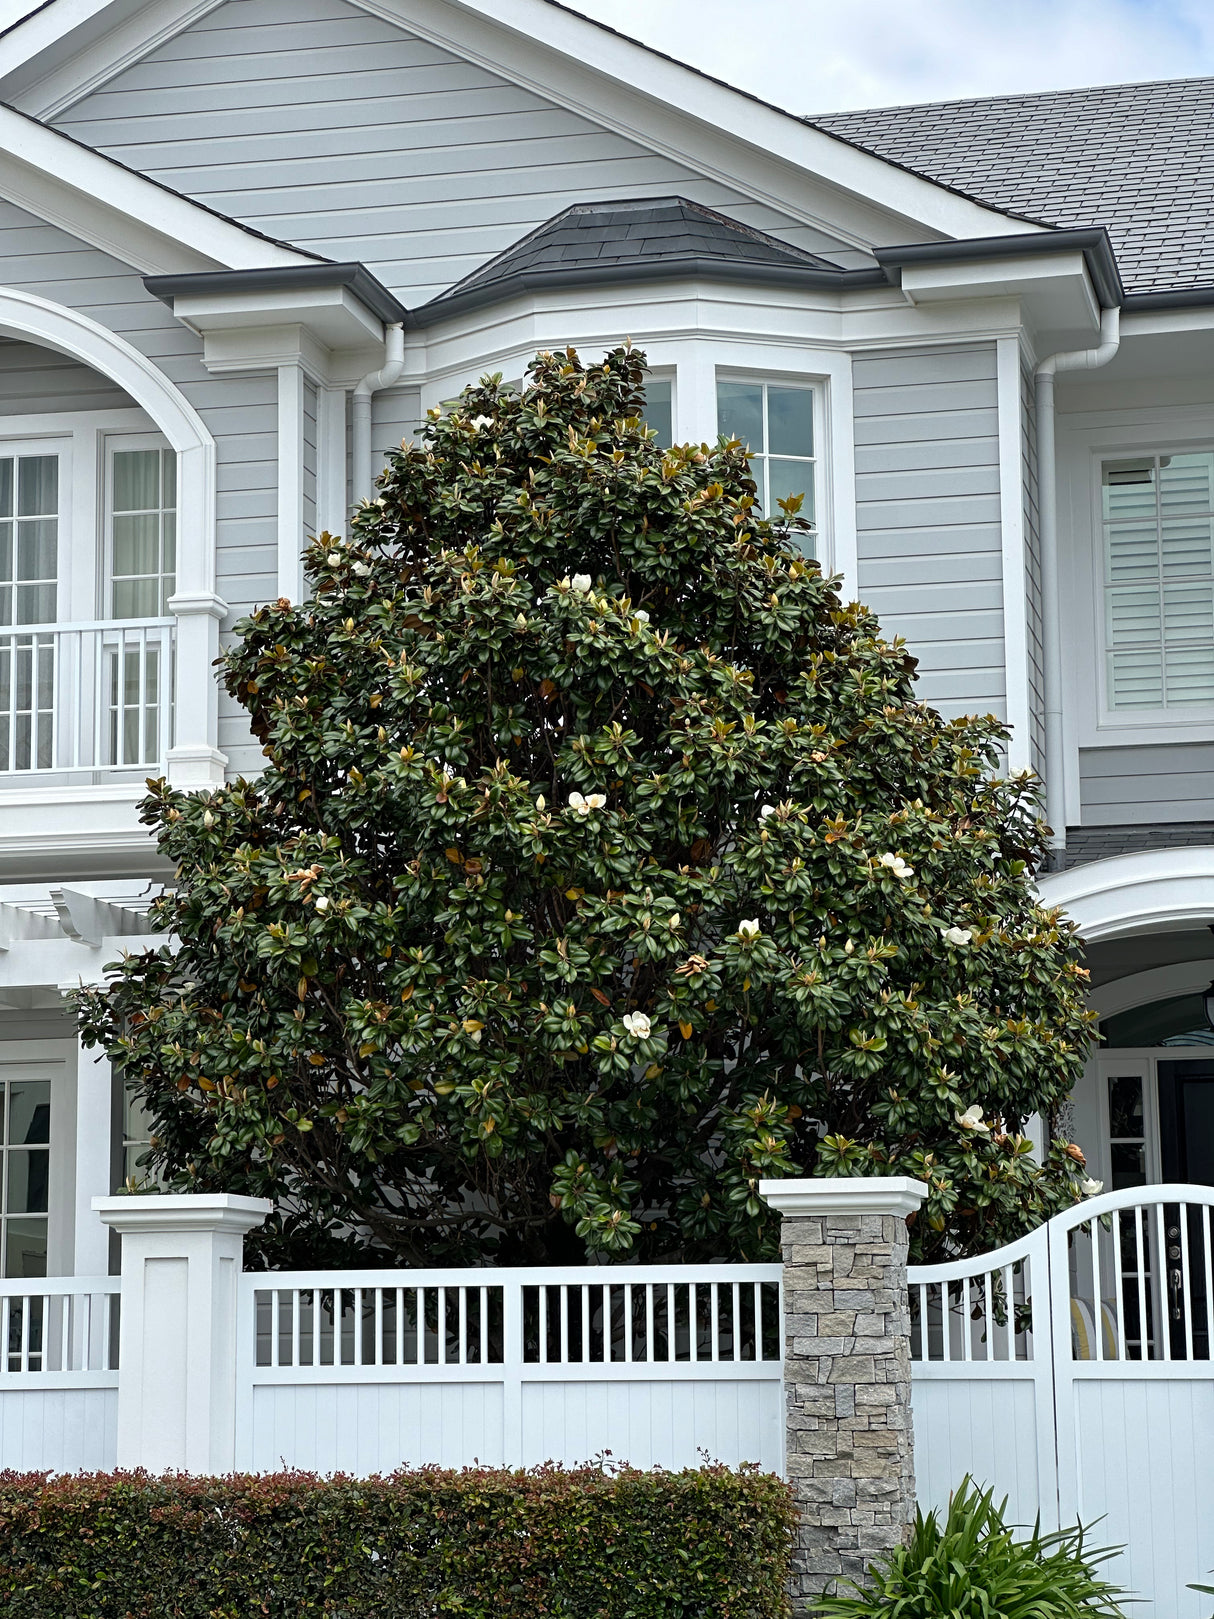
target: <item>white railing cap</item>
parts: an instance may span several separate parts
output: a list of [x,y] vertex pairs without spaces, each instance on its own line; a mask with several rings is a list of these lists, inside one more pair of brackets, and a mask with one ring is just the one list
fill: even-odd
[[92,1207],[104,1224],[120,1232],[172,1232],[220,1230],[245,1232],[260,1226],[276,1206],[271,1200],[221,1193],[119,1195],[92,1198]]
[[851,1177],[760,1180],[759,1192],[771,1207],[786,1216],[818,1216],[828,1214],[876,1214],[905,1215],[917,1210],[928,1193],[927,1184],[909,1177]]

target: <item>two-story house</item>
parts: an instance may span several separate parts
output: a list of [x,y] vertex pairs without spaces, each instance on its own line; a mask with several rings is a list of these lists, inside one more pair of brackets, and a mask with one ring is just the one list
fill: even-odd
[[1057,837],[1042,893],[1069,906],[1087,935],[1094,996],[1109,1035],[1075,1101],[1076,1129],[1102,1179],[1214,1179],[1214,1051],[1201,995],[1214,972],[1214,163],[1208,141],[1214,81],[1192,81],[807,118],[764,104],[546,0],[46,0],[0,35],[0,1080],[3,1108],[0,1271],[9,1275],[105,1271],[108,1253],[89,1200],[118,1180],[142,1133],[102,1063],[79,1051],[61,993],[143,934],[149,892],[166,875],[135,811],[148,774],[203,788],[259,766],[243,715],[220,695],[210,666],[230,625],[259,601],[300,594],[304,536],[343,527],[391,444],[483,371],[518,377],[535,349],[572,343],[592,353],[630,336],[651,358],[650,421],[679,441],[735,432],[749,441],[764,502],[805,489],[819,558],[913,644],[926,697],[948,714],[993,710],[1013,726],[1009,765],[1041,772]]

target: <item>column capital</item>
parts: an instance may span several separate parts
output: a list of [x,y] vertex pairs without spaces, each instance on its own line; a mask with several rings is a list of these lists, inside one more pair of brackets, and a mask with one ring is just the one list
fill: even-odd
[[909,1176],[890,1177],[847,1177],[788,1179],[762,1179],[759,1184],[759,1193],[771,1207],[785,1216],[819,1216],[828,1214],[885,1215],[907,1215],[917,1210],[928,1195],[928,1185]]
[[272,1200],[218,1193],[214,1194],[158,1194],[94,1197],[92,1207],[104,1224],[124,1234],[172,1234],[226,1232],[242,1235],[261,1225],[274,1208]]

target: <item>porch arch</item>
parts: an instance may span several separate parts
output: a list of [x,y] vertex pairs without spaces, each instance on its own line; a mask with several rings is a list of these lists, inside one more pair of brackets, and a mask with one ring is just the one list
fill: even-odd
[[54,349],[84,364],[115,382],[144,410],[178,455],[178,549],[177,592],[180,597],[215,596],[215,443],[202,418],[171,381],[129,342],[77,311],[24,291],[0,286],[0,335]]
[[1061,906],[1076,923],[1083,938],[1089,942],[1166,929],[1195,929],[1214,922],[1214,845],[1164,848],[1109,858],[1059,873],[1042,874],[1036,882],[1043,904]]

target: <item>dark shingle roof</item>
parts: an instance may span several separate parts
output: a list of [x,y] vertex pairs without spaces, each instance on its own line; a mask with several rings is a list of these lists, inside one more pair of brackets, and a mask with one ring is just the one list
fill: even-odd
[[1057,226],[1104,225],[1109,231],[1127,291],[1142,294],[1214,285],[1214,77],[955,101],[834,114],[807,119],[813,126],[989,204]]
[[851,271],[678,196],[575,204],[548,220],[413,314],[416,324],[425,325],[458,309],[487,303],[516,290],[581,282],[660,279],[682,274],[756,282],[776,281],[788,284],[855,284],[858,275],[870,275],[877,283],[884,281],[881,271]]
[[1140,853],[1162,848],[1214,845],[1214,822],[1192,822],[1155,825],[1102,826],[1068,828],[1066,848],[1061,863],[1062,870],[1121,855]]

